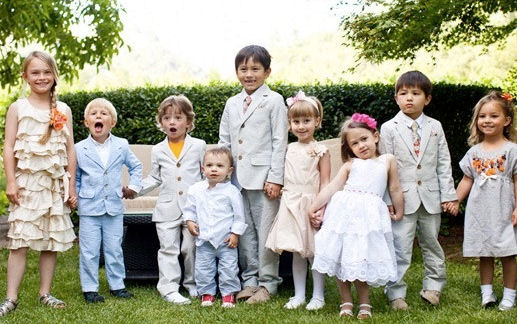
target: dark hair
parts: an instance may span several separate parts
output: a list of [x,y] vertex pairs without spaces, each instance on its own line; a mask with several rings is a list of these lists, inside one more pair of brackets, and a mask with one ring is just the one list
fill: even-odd
[[266,71],[270,68],[271,61],[271,57],[267,50],[263,47],[258,45],[250,45],[241,49],[237,54],[235,58],[235,69],[237,70],[239,65],[247,62],[251,57],[255,61],[259,61]]
[[481,142],[484,140],[484,135],[478,128],[477,123],[479,116],[480,111],[482,107],[491,102],[497,103],[501,108],[505,116],[510,118],[510,123],[503,128],[503,136],[510,141],[513,141],[515,137],[513,124],[514,114],[514,105],[512,99],[506,99],[501,91],[492,90],[488,94],[481,98],[475,106],[473,110],[473,114],[471,122],[469,127],[470,131],[470,135],[468,139],[468,144],[472,146]]
[[[369,130],[373,134],[377,134],[377,129],[369,127],[365,122],[361,122],[353,121],[351,118],[345,121],[341,129],[339,135],[341,142],[341,157],[343,162],[346,162],[352,158],[356,157],[352,150],[348,145],[347,136],[349,129],[361,128]],[[376,154],[379,155],[378,144],[377,144]]]
[[406,72],[399,77],[396,83],[395,88],[395,95],[401,88],[408,87],[415,87],[421,89],[424,93],[426,97],[431,96],[432,86],[431,82],[427,76],[421,72],[416,70],[414,71],[410,71]]
[[203,159],[203,164],[204,164],[206,156],[211,155],[221,156],[222,155],[227,157],[229,161],[230,165],[230,167],[233,167],[233,160],[232,155],[229,149],[225,147],[219,146],[211,148],[210,148],[206,150]]

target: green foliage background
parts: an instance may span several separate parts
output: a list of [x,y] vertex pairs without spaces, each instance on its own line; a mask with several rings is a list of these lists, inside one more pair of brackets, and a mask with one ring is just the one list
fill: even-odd
[[[184,94],[192,101],[196,115],[195,128],[191,135],[203,139],[208,143],[216,143],[218,139],[218,131],[220,119],[226,100],[241,90],[240,84],[232,83],[213,82],[207,85],[174,86],[166,87],[147,87],[109,91],[81,92],[65,94],[59,98],[70,106],[73,112],[75,140],[80,141],[89,135],[83,124],[83,110],[89,101],[97,97],[105,97],[114,104],[118,112],[118,122],[113,131],[115,135],[127,138],[131,144],[156,144],[166,136],[155,125],[155,116],[160,102],[166,97],[173,94]],[[281,83],[270,84],[272,89],[278,92],[286,98],[293,95],[300,89],[320,99],[324,107],[323,128],[317,131],[316,138],[319,140],[337,137],[343,121],[354,112],[368,113],[379,121],[379,125],[393,117],[399,110],[393,98],[394,90],[392,85],[378,84],[363,85],[359,84],[327,84],[297,85]],[[468,125],[470,121],[472,109],[476,102],[491,89],[480,85],[458,85],[439,83],[433,87],[433,98],[430,105],[425,109],[425,113],[441,121],[446,134],[452,156],[455,179],[461,179],[461,174],[457,164],[467,150]]]

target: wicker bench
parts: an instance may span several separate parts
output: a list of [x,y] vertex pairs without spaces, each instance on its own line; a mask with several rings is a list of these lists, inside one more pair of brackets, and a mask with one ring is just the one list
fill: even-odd
[[[156,189],[145,196],[136,198],[132,200],[124,200],[126,210],[124,216],[124,231],[123,248],[127,279],[158,279],[157,251],[159,248],[159,243],[154,224],[151,219],[153,210],[160,190]],[[144,178],[149,173],[151,162],[151,151],[152,145],[141,145],[135,144],[130,147],[143,164],[143,172]],[[331,178],[335,175],[341,164],[339,143],[339,139],[332,139],[321,142],[329,148],[331,155],[331,163],[332,167]],[[282,274],[290,273],[291,263],[290,254],[281,257],[280,272]],[[127,172],[123,172],[123,184],[127,184],[128,180],[128,176]],[[207,146],[210,147],[215,145],[213,143]]]

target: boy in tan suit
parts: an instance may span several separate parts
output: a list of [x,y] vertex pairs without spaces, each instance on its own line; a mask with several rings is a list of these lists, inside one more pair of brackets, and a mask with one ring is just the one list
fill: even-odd
[[242,191],[247,228],[242,236],[239,246],[239,261],[244,289],[237,295],[237,299],[248,298],[247,303],[259,303],[269,300],[271,294],[275,294],[281,279],[278,275],[279,258],[277,254],[264,247],[269,230],[279,207],[278,197],[283,184],[284,161],[287,144],[287,112],[282,95],[270,90],[264,83],[271,72],[270,64],[271,58],[265,47],[250,45],[240,50],[235,59],[236,76],[244,88],[240,93],[227,100],[221,120],[219,134],[219,144],[230,149],[235,163],[231,181]]
[[386,286],[385,291],[393,309],[398,310],[407,310],[408,306],[405,300],[407,287],[403,278],[410,265],[415,232],[422,250],[425,271],[422,290],[419,292],[423,300],[433,305],[439,304],[440,293],[446,281],[446,274],[444,253],[438,241],[442,210],[446,210],[453,204],[457,204],[457,198],[454,187],[449,150],[440,122],[423,114],[423,108],[431,102],[431,81],[419,71],[409,71],[400,76],[395,86],[395,99],[401,110],[395,117],[381,125],[380,153],[392,153],[397,159],[399,176],[404,196],[404,216],[402,220],[392,223],[397,260],[398,282]]

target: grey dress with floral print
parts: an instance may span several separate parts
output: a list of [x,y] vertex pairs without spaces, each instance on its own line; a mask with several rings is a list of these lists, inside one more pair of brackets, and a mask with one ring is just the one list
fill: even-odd
[[465,217],[463,253],[464,257],[503,257],[517,254],[517,228],[513,226],[511,221],[512,213],[515,207],[515,199],[513,177],[517,172],[517,144],[508,142],[495,151],[485,151],[480,144],[473,146],[459,163],[464,174],[474,180],[467,202]]

